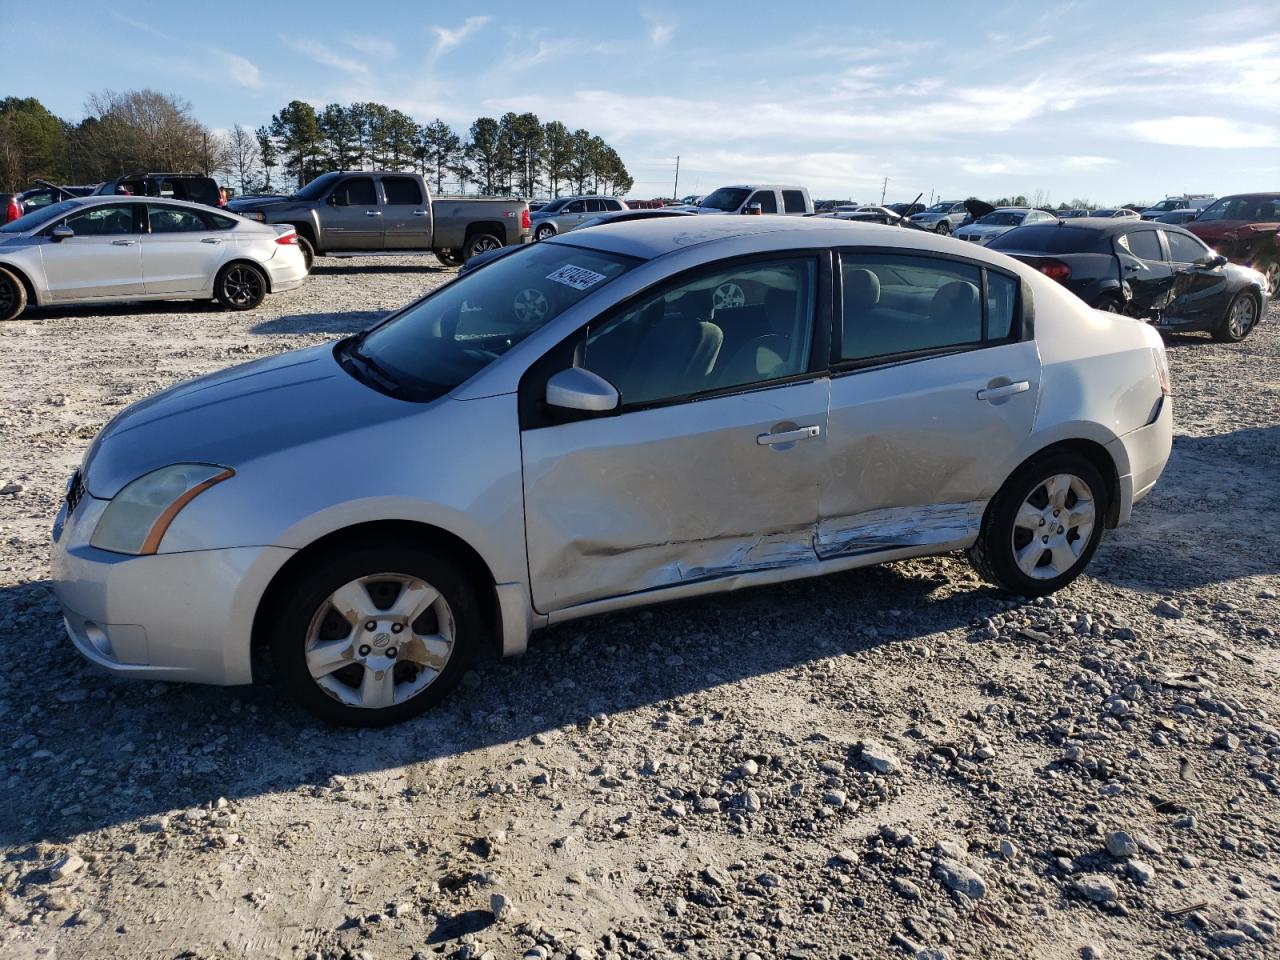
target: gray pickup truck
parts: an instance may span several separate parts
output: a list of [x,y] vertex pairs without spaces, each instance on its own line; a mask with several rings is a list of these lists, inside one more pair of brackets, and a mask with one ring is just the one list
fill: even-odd
[[421,175],[402,172],[347,171],[324,173],[290,196],[252,196],[229,201],[228,210],[265,223],[289,224],[296,228],[309,269],[314,256],[350,256],[375,254],[433,252],[445,265],[456,266],[480,252],[529,241],[530,215],[526,201],[511,199],[433,199]]

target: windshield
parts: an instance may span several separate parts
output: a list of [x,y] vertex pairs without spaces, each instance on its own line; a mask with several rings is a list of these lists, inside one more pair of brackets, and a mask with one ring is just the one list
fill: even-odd
[[357,363],[367,358],[380,376],[418,399],[434,399],[461,384],[577,302],[638,264],[634,258],[557,243],[539,243],[516,256],[504,257],[458,279],[407,308],[397,316],[358,339],[347,341],[346,353]]
[[725,187],[717,189],[711,194],[703,199],[700,206],[726,211],[736,210],[746,199],[750,191],[744,188]]
[[992,240],[987,249],[1025,252],[1048,253],[1071,253],[1092,252],[1101,245],[1105,244],[1101,234],[1088,228],[1046,224],[1024,226],[1006,233]]
[[0,227],[0,233],[12,234],[25,232],[37,228],[42,224],[77,208],[80,204],[75,200],[65,200],[58,203],[45,206],[31,212]]
[[981,218],[976,222],[984,225],[1007,226],[1015,226],[1021,223],[1027,214],[1019,212],[1004,212],[996,211]]
[[1236,221],[1265,221],[1280,220],[1280,198],[1275,199],[1258,196],[1243,196],[1231,198],[1225,198],[1214,203],[1196,217],[1197,222],[1223,220]]
[[922,212],[927,213],[934,213],[941,214],[948,213],[955,204],[955,202],[938,202],[929,207]]
[[292,195],[292,199],[311,201],[318,200],[334,183],[342,174],[338,172],[331,172],[322,175],[311,181]]

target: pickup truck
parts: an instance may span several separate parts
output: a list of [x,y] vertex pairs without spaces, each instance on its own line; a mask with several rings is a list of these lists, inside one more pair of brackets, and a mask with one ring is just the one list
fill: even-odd
[[748,184],[722,187],[703,198],[695,210],[698,214],[777,214],[803,216],[814,214],[814,205],[806,188],[797,186],[777,184]]
[[294,226],[309,270],[314,257],[433,252],[444,264],[456,267],[474,254],[529,240],[530,218],[527,201],[511,199],[432,199],[425,180],[418,174],[402,172],[336,171],[320,175],[291,196],[248,197],[228,202],[228,210],[261,222]]

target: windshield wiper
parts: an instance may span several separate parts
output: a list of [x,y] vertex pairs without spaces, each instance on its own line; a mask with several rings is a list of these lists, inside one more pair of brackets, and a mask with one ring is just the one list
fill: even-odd
[[364,369],[366,375],[381,382],[384,389],[392,393],[399,388],[400,382],[390,371],[373,358],[359,349],[359,345],[364,335],[358,335],[344,345],[343,351],[346,357],[359,363]]

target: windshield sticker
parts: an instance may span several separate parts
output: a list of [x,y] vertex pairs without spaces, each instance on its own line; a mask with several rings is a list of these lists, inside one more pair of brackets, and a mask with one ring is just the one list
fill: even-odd
[[572,265],[565,265],[548,275],[546,279],[563,284],[580,291],[586,290],[604,280],[606,276],[586,268]]

